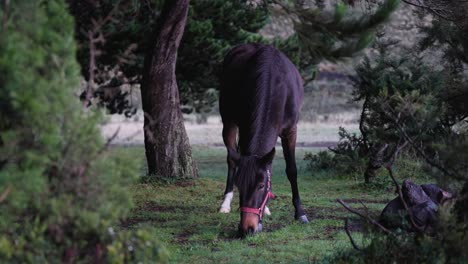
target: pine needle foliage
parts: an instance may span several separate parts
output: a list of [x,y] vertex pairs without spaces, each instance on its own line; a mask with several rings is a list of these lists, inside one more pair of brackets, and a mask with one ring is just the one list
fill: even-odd
[[121,157],[110,157],[104,151],[104,146],[98,127],[100,115],[91,111],[84,112],[74,93],[79,84],[79,68],[75,58],[76,48],[73,33],[73,20],[67,11],[63,0],[19,0],[2,2],[7,8],[0,9],[0,17],[3,22],[0,34],[0,90],[2,94],[0,101],[0,174],[0,262],[5,263],[113,262],[118,263],[156,259],[164,260],[164,252],[159,243],[152,238],[151,232],[133,231],[118,232],[119,219],[129,212],[132,202],[127,186],[136,179],[136,165],[132,160]]
[[310,6],[305,7],[296,3],[293,7],[287,7],[290,13],[296,17],[294,20],[294,27],[301,45],[317,63],[324,59],[332,61],[351,57],[368,46],[373,42],[376,29],[381,25],[388,20],[393,11],[395,11],[399,4],[399,0],[386,0],[371,13],[361,13],[344,3],[337,3],[332,11],[319,6],[316,7]]

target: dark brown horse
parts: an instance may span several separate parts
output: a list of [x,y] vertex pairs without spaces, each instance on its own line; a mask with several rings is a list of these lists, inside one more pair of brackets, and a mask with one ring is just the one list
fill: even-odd
[[286,173],[292,187],[292,201],[295,208],[295,218],[302,222],[307,223],[307,218],[302,207],[297,184],[297,172],[295,158],[296,130],[303,93],[302,80],[296,68],[286,56],[271,46],[259,44],[245,44],[234,48],[225,56],[221,81],[220,100],[220,109],[223,125],[223,139],[228,152],[227,160],[228,166],[228,173],[224,199],[219,212],[228,213],[233,195],[233,187],[234,181],[240,193],[241,219],[239,229],[241,233],[254,233],[262,229],[261,223],[263,212],[269,215],[269,210],[264,206],[271,196],[272,198],[270,180],[271,171],[278,135],[281,139],[284,155],[286,162]]

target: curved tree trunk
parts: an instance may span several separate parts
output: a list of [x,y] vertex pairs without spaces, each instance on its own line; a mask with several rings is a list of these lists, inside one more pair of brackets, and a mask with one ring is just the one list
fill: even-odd
[[172,0],[165,3],[153,37],[153,46],[146,55],[141,88],[144,115],[144,126],[145,146],[149,175],[157,177],[182,178],[193,178],[198,176],[197,169],[192,157],[191,149],[184,125],[180,106],[179,95],[175,72],[177,52],[185,27],[189,5],[189,0]]

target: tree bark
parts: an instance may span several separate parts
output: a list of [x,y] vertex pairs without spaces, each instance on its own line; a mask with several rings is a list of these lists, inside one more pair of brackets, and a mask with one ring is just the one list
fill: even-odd
[[198,177],[198,172],[192,156],[189,140],[184,125],[183,118],[180,108],[179,94],[175,72],[178,48],[184,32],[190,0],[172,0],[166,1],[153,36],[152,45],[145,59],[141,89],[144,114],[145,112],[144,125],[145,147],[149,175],[156,177],[179,178],[193,178]]

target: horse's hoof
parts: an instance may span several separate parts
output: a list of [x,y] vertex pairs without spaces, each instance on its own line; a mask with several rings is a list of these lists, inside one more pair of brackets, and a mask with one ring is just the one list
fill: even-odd
[[264,214],[269,215],[271,215],[271,212],[267,206],[265,206],[264,210]]
[[299,217],[298,220],[299,222],[304,224],[309,223],[309,221],[306,215],[303,215]]
[[230,211],[231,209],[226,207],[222,207],[219,209],[219,213],[230,213]]
[[263,227],[262,223],[259,223],[257,228],[256,232],[262,232],[263,228]]

